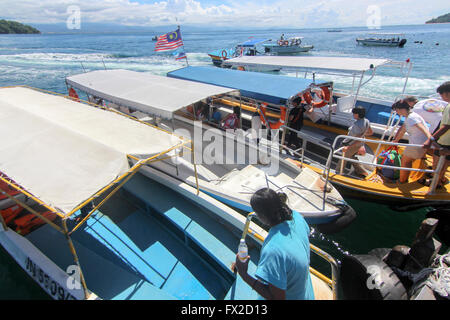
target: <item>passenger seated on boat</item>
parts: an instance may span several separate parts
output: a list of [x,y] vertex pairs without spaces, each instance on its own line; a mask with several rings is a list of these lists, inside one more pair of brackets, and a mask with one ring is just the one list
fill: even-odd
[[447,103],[444,104],[443,101],[432,99],[427,99],[419,101],[416,97],[412,96],[406,96],[403,100],[408,103],[412,110],[422,116],[426,122],[430,125],[429,130],[432,134],[437,130],[442,119],[442,113]]
[[221,128],[226,130],[227,129],[236,129],[240,127],[240,119],[239,121],[240,109],[238,108],[234,108],[233,113],[229,114],[226,118],[222,120],[221,124]]
[[197,120],[208,120],[209,118],[209,106],[206,104],[202,102],[199,102],[195,104],[196,116]]
[[[412,111],[408,103],[401,99],[392,105],[392,109],[397,112],[400,116],[404,116],[406,119],[403,125],[397,132],[394,138],[393,142],[398,143],[407,131],[409,138],[409,144],[423,145],[431,136],[425,121],[420,115]],[[407,146],[404,150],[402,155],[401,164],[402,167],[411,168],[414,160],[424,158],[426,151],[426,149],[422,147]],[[400,174],[399,183],[407,183],[411,171],[401,169]]]
[[[371,127],[370,122],[365,116],[366,112],[365,107],[358,106],[352,109],[353,116],[356,121],[350,128],[347,135],[354,137],[363,138],[367,135],[368,136],[372,135],[373,131]],[[349,139],[345,139],[341,144],[345,147],[342,149],[344,157],[352,159],[357,160],[356,155],[359,153],[363,153],[364,144],[363,142]],[[364,177],[368,177],[368,173],[359,163],[351,162],[356,174]],[[342,174],[345,168],[345,160],[340,159],[337,165],[337,171]]]
[[261,250],[258,266],[254,277],[248,274],[249,257],[245,262],[241,262],[238,255],[235,262],[237,271],[244,281],[254,290],[265,299],[280,300],[311,300],[315,299],[309,270],[310,260],[309,227],[302,215],[290,209],[286,202],[286,194],[279,194],[270,188],[264,188],[256,192],[252,197],[250,203],[258,219],[270,228]]
[[445,82],[437,88],[437,94],[438,92],[443,100],[449,104],[444,108],[442,120],[440,126],[424,144],[424,148],[430,148],[434,143],[439,148],[435,152],[433,158],[433,169],[434,171],[437,167],[438,162],[441,155],[446,155],[446,160],[442,169],[439,175],[439,179],[438,188],[443,186],[449,182],[445,176],[447,171],[450,164],[450,81]]

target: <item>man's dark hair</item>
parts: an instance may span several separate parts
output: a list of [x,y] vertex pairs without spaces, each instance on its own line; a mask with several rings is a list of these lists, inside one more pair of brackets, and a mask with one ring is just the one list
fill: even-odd
[[412,96],[408,96],[404,98],[403,101],[407,102],[411,102],[415,104],[419,101],[418,100],[416,97]]
[[447,81],[445,82],[438,87],[436,91],[437,91],[437,93],[441,94],[450,92],[450,81]]
[[400,100],[394,103],[391,108],[394,110],[397,109],[403,109],[410,110],[411,108],[407,102],[403,99],[404,100]]
[[286,194],[282,193],[278,193],[273,190],[268,188],[264,188],[257,191],[252,197],[250,201],[252,208],[257,214],[265,217],[271,224],[273,226],[285,221],[293,219],[292,210],[288,206],[286,202],[287,198]]
[[357,106],[352,109],[352,113],[357,114],[358,114],[359,118],[361,119],[365,117],[366,112],[365,108],[360,106]]

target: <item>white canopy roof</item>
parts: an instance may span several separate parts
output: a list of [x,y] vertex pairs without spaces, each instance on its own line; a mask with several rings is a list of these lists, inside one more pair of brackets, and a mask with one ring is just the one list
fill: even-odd
[[234,66],[267,66],[291,69],[299,69],[312,71],[331,70],[336,71],[358,73],[371,70],[371,67],[376,68],[392,61],[385,59],[354,58],[344,57],[312,57],[290,56],[243,56],[224,61],[225,63]]
[[28,88],[0,88],[0,172],[5,174],[23,188],[47,204],[57,209],[64,214],[69,213],[80,204],[129,170],[127,155],[132,155],[145,159],[165,151],[181,143],[180,139],[170,134],[114,113],[96,108],[58,96],[47,94]]
[[209,97],[226,93],[237,92],[237,90],[190,81],[171,78],[144,73],[125,70],[101,70],[68,77],[66,80],[68,84],[85,92],[117,104],[133,108],[143,112],[171,120],[175,111]]

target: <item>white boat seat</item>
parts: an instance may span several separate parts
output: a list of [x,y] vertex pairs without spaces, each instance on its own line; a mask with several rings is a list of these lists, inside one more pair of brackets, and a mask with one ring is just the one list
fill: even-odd
[[336,111],[339,112],[350,113],[352,108],[353,108],[354,102],[354,98],[356,98],[352,95],[348,95],[350,96],[346,96],[338,98],[337,99],[337,106]]
[[240,170],[236,170],[226,177],[220,184],[224,188],[236,192],[243,188],[243,192],[253,192],[258,190],[267,186],[265,175],[265,173],[261,170],[252,165],[247,165],[244,169]]

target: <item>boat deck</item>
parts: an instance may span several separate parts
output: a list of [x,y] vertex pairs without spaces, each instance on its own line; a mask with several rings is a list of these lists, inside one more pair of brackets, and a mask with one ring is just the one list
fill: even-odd
[[[153,299],[157,300],[180,299],[198,300],[225,299],[257,299],[255,293],[237,276],[237,281],[230,269],[231,264],[235,259],[239,238],[228,230],[199,207],[167,188],[141,175],[137,175],[124,186],[124,190],[111,199],[87,221],[85,225],[73,234],[72,238],[77,251],[88,288],[102,299]],[[63,270],[74,263],[64,236],[46,225],[26,237]],[[249,248],[252,259],[249,269],[254,273],[259,257],[259,250]]]

